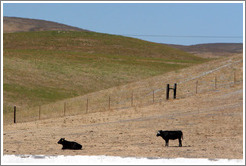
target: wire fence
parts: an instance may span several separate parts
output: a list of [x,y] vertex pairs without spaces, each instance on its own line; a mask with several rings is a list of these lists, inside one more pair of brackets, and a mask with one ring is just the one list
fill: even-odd
[[[17,108],[14,112],[14,108],[4,114],[3,119],[4,124],[16,123],[32,121],[51,118],[90,113],[116,110],[129,108],[131,107],[148,105],[163,102],[169,102],[166,98],[166,84],[170,84],[171,88],[177,82],[177,95],[176,99],[179,99],[191,96],[196,94],[230,87],[240,83],[243,81],[243,60],[235,61],[235,62],[219,66],[206,72],[202,72],[191,75],[188,73],[182,73],[180,77],[174,74],[173,74],[172,78],[166,77],[163,82],[162,81],[151,82],[135,85],[127,85],[120,87],[112,88],[108,90],[104,90],[86,95],[66,100],[31,108]],[[171,90],[170,98],[172,98],[173,93]]]

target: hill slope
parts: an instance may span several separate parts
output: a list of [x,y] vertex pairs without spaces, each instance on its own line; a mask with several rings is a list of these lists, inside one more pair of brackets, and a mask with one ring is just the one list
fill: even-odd
[[[51,118],[49,111],[49,119],[44,119],[43,113],[41,120],[37,120],[33,122],[21,123],[22,115],[20,112],[17,116],[17,124],[13,125],[13,117],[11,116],[11,125],[4,125],[3,134],[3,154],[62,155],[96,155],[148,157],[175,158],[206,158],[218,160],[218,158],[239,159],[243,159],[243,68],[243,54],[233,57],[228,57],[183,69],[178,72],[172,72],[143,81],[122,87],[120,89],[128,90],[130,86],[136,90],[139,88],[161,88],[167,83],[178,82],[178,98],[174,100],[166,100],[162,97],[162,102],[157,101],[154,103],[136,105],[135,94],[133,108],[128,102],[128,108],[116,110],[114,109],[101,112],[90,112],[85,114],[83,105],[76,116],[64,116],[58,112]],[[178,147],[178,140],[170,140],[169,147],[164,147],[165,143],[163,139],[155,136],[158,130],[182,130],[184,134],[184,138],[182,141],[183,147]],[[83,151],[67,151],[61,150],[61,146],[55,143],[62,137],[81,143],[83,146]],[[218,77],[216,90],[213,81],[215,76]],[[199,81],[198,93],[195,92],[196,81]],[[236,73],[236,81],[233,83],[233,69]],[[148,96],[142,96],[145,98],[152,98],[151,92]],[[80,99],[78,103],[79,107],[84,101]],[[58,111],[63,112],[63,104]],[[42,114],[47,108],[42,107]],[[49,142],[51,143],[46,146],[41,146]],[[66,115],[71,115],[69,109]],[[29,113],[34,109],[25,111]],[[149,82],[154,84],[149,87]],[[96,92],[98,96],[102,92]],[[31,120],[36,120],[33,116]],[[161,95],[165,96],[164,91]]]
[[4,45],[3,72],[4,70],[4,102],[6,105],[29,106],[39,105],[77,96],[96,91],[136,81],[164,73],[170,71],[179,69],[205,61],[205,59],[194,56],[193,55],[165,45],[148,42],[132,38],[85,31],[41,31],[39,32],[29,32],[5,33],[3,37]]
[[49,31],[53,30],[70,31],[86,31],[83,29],[66,25],[54,22],[36,19],[21,18],[15,17],[3,17],[3,33],[23,32],[36,31]]

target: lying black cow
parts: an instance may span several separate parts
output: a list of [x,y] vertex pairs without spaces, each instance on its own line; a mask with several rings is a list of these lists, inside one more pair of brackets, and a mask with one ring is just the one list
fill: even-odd
[[166,143],[165,146],[168,146],[169,139],[173,140],[178,139],[179,139],[179,147],[182,147],[182,143],[181,138],[183,139],[183,135],[182,131],[179,130],[175,131],[165,131],[159,130],[157,133],[156,137],[157,135],[157,137],[160,136],[164,139]]
[[63,145],[62,149],[72,149],[77,150],[82,149],[82,145],[79,144],[79,143],[67,141],[66,142],[65,138],[62,138],[56,143],[61,144]]

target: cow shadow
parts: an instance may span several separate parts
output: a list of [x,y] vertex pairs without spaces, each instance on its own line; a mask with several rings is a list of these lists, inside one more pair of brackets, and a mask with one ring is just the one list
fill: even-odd
[[167,148],[182,148],[193,147],[190,145],[186,145],[188,146],[181,146],[183,147],[177,146],[164,146]]

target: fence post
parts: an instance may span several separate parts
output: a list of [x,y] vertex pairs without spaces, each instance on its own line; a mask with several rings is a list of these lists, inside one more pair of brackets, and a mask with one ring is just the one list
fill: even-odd
[[86,109],[86,113],[88,113],[88,107],[89,101],[87,97]]
[[64,115],[65,117],[66,109],[66,102],[64,102]]
[[174,84],[174,90],[173,88],[174,92],[174,99],[176,99],[176,95],[177,87],[177,83]]
[[110,103],[111,105],[110,100],[110,95],[109,98],[109,111],[110,109]]
[[234,71],[234,86],[236,82],[236,71]]
[[198,91],[198,79],[196,82],[196,95]]
[[170,89],[174,90],[173,91],[173,96],[174,94],[173,98],[176,99],[176,93],[177,87],[177,83],[174,83],[174,87],[175,88],[170,88],[168,83],[167,85],[166,97],[167,101],[169,98],[169,93]]
[[169,84],[167,84],[166,93],[166,100],[170,99],[169,98]]
[[14,106],[14,123],[16,123],[16,106]]
[[39,106],[39,121],[41,118],[41,106]]
[[131,108],[133,105],[133,92],[132,90],[131,101]]
[[154,98],[155,99],[154,93],[154,89],[153,92],[153,103],[155,102]]
[[217,89],[217,76],[215,76],[215,89]]

